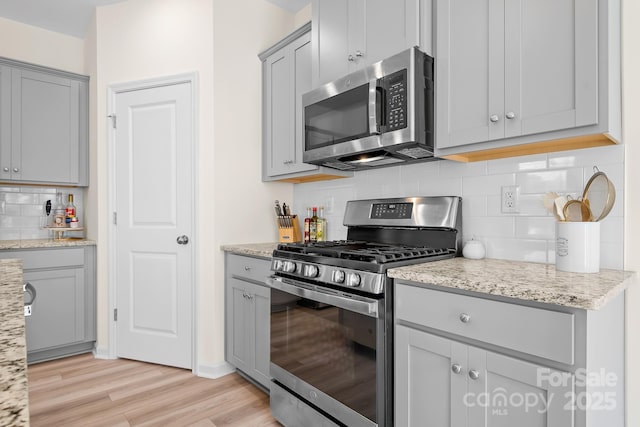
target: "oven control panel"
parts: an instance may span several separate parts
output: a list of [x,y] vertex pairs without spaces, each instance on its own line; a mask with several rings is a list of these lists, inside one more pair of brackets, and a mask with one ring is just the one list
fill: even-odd
[[371,218],[374,219],[407,219],[411,218],[412,213],[413,209],[413,203],[377,203],[372,205]]

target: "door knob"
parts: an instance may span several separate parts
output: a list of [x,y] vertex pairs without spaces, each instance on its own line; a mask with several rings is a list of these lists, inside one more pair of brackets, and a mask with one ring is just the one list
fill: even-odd
[[506,114],[506,118],[510,120],[515,118],[516,116],[514,112],[507,112]]
[[188,244],[189,240],[188,236],[184,235],[182,235],[177,237],[177,243],[181,245],[185,245]]
[[4,167],[3,170],[3,172],[9,172],[9,168],[8,167]]
[[453,373],[458,374],[460,374],[462,370],[462,369],[461,365],[457,364],[453,364],[451,368]]
[[494,114],[490,116],[490,121],[494,123],[498,122],[499,120],[499,116]]
[[469,377],[473,380],[478,380],[480,376],[479,372],[475,370],[470,370],[469,373]]
[[20,172],[19,171],[19,168],[13,168],[13,172],[16,173]]

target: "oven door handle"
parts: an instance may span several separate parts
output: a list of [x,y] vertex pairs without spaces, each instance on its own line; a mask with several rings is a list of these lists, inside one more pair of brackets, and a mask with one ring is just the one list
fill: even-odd
[[285,282],[280,278],[268,277],[265,283],[270,287],[297,296],[319,302],[324,303],[353,312],[375,318],[379,318],[379,300],[372,299],[358,296],[348,297],[342,296],[316,289],[313,290],[306,287],[298,286]]

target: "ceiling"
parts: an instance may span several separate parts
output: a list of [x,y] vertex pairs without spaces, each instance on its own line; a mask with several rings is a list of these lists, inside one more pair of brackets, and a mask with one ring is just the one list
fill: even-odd
[[[12,20],[80,38],[84,38],[95,8],[99,6],[121,2],[127,0],[2,0],[0,4],[0,16]],[[266,0],[293,13],[297,12],[308,4],[311,0]]]

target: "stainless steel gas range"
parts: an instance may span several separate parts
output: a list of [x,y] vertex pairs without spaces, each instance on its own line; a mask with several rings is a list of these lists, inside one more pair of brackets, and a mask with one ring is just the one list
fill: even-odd
[[270,337],[271,341],[271,410],[274,417],[286,427],[309,426],[393,426],[393,281],[387,277],[386,270],[399,266],[451,258],[459,255],[461,248],[461,199],[457,197],[414,197],[412,198],[349,201],[346,207],[344,223],[348,228],[347,240],[310,243],[280,244],[273,254],[272,275],[268,280],[271,291]]

